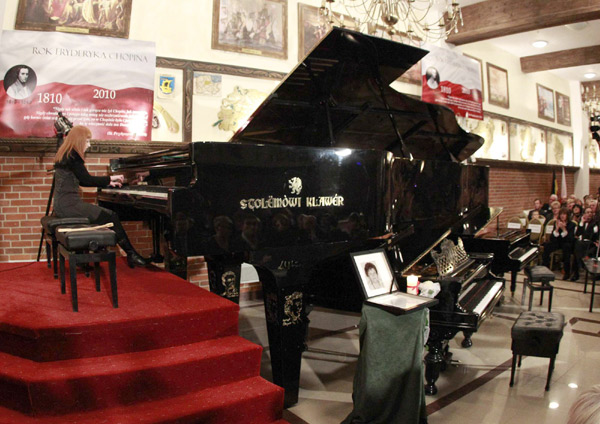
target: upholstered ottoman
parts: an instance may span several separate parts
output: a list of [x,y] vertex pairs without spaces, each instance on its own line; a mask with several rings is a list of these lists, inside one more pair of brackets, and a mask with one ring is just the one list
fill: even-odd
[[560,341],[563,335],[563,329],[565,324],[564,315],[556,312],[531,312],[527,311],[520,314],[513,326],[511,331],[512,343],[511,347],[513,354],[510,385],[512,387],[514,383],[514,374],[518,355],[518,366],[521,367],[521,360],[523,355],[530,356],[545,357],[550,358],[550,362],[545,390],[549,390],[551,377],[554,367],[556,354],[558,353]]
[[71,290],[73,311],[77,312],[78,308],[76,270],[77,264],[93,262],[95,274],[96,291],[100,291],[100,278],[99,263],[103,261],[108,261],[112,296],[112,303],[114,308],[118,307],[117,283],[116,278],[116,257],[115,252],[107,250],[107,247],[116,246],[116,234],[112,230],[104,228],[100,229],[93,229],[81,228],[74,230],[63,232],[60,227],[56,231],[56,235],[59,245],[61,293],[66,294],[65,283],[65,257],[69,260]]

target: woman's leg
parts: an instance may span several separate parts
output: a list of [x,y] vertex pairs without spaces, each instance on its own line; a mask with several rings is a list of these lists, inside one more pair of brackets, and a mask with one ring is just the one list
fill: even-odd
[[100,224],[112,223],[113,225],[112,229],[116,234],[118,244],[127,254],[127,260],[130,267],[147,265],[147,260],[137,253],[131,243],[123,227],[117,214],[109,209],[101,208],[100,214],[94,222],[96,224]]

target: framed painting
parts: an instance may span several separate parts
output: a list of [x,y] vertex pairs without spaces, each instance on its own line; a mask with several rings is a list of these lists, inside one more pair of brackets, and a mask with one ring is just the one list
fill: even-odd
[[571,135],[551,131],[547,131],[547,163],[550,164],[557,165],[572,166],[574,158],[573,153],[573,139]]
[[287,0],[214,0],[213,7],[212,40],[212,49],[222,50],[277,58],[282,59],[287,59]]
[[508,75],[506,70],[490,63],[486,63],[487,67],[488,91],[489,98],[488,103],[505,108],[509,109],[509,98],[508,79]]
[[542,128],[523,122],[510,122],[510,160],[531,163],[546,163],[546,131]]
[[538,117],[542,119],[548,120],[554,122],[555,120],[554,94],[553,90],[543,86],[539,84],[536,84],[537,97],[538,111]]
[[56,31],[124,38],[128,38],[131,14],[132,0],[115,0],[107,2],[62,0],[43,1],[37,0],[19,0],[15,28],[20,30]]
[[485,101],[484,86],[483,68],[483,64],[482,60],[470,55],[466,54],[463,53],[464,56],[469,58],[473,60],[479,64],[480,71],[481,87],[481,102]]
[[302,3],[298,3],[298,29],[299,33],[298,38],[299,42],[298,49],[298,60],[303,60],[306,56],[315,46],[328,32],[331,26],[341,24],[343,27],[355,29],[355,23],[350,17],[336,13],[333,22],[328,22],[328,20],[319,13],[319,8],[314,6],[310,6]]
[[557,123],[562,125],[571,126],[570,103],[570,98],[562,93],[556,92],[556,111]]

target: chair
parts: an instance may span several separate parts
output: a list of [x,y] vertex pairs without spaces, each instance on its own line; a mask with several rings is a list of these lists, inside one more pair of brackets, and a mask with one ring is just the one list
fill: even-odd
[[534,292],[539,291],[541,295],[540,301],[540,305],[542,305],[544,292],[548,290],[549,294],[548,312],[551,312],[553,296],[553,287],[550,283],[555,280],[555,275],[551,270],[544,266],[537,266],[532,266],[534,267],[527,266],[524,268],[525,278],[523,284],[523,289],[521,301],[521,305],[524,303],[527,287],[530,290],[528,311],[531,311],[532,307]]
[[116,235],[114,231],[105,228],[95,229],[85,228],[73,229],[70,231],[61,232],[59,227],[56,232],[56,237],[59,243],[58,250],[60,257],[60,285],[62,294],[66,294],[65,281],[65,258],[69,261],[72,307],[74,312],[78,312],[77,283],[76,269],[77,264],[93,262],[94,264],[96,291],[100,292],[100,274],[99,263],[103,261],[108,261],[109,265],[109,272],[113,307],[118,308],[118,302],[116,272],[116,256],[114,251],[108,251],[107,247],[116,246]]
[[542,220],[538,218],[533,218],[527,223],[527,228],[530,232],[530,241],[536,245],[540,244],[541,237],[543,233],[544,224]]
[[510,218],[507,223],[507,229],[514,229],[519,230],[523,228],[524,224],[521,217],[515,216],[511,218]]
[[513,354],[511,372],[510,387],[514,386],[514,376],[518,358],[518,365],[520,368],[523,355],[550,358],[545,390],[549,391],[551,378],[555,363],[555,359],[559,349],[560,341],[563,335],[563,330],[565,323],[563,314],[555,312],[522,312],[515,322],[511,330],[511,336],[512,340],[511,349]]
[[41,218],[41,224],[44,230],[45,238],[45,244],[48,268],[51,268],[51,259],[52,257],[54,278],[57,279],[58,277],[57,261],[58,257],[58,242],[55,233],[56,228],[60,226],[65,227],[84,224],[89,224],[88,218],[60,218],[50,215],[48,215]]

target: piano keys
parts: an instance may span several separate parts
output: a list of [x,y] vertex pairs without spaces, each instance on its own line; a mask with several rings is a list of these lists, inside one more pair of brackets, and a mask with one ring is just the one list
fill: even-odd
[[239,270],[242,260],[255,266],[262,286],[274,382],[285,388],[285,405],[297,402],[301,359],[308,327],[308,304],[359,312],[365,298],[353,270],[349,253],[385,247],[395,273],[422,255],[456,223],[488,202],[488,167],[460,164],[483,144],[481,137],[462,131],[450,109],[422,102],[395,91],[389,85],[427,53],[423,50],[344,29],[334,28],[272,93],[228,143],[194,141],[161,152],[111,160],[111,172],[124,173],[131,182],[139,172],[149,173],[145,186],[98,190],[98,203],[117,211],[121,219],[146,220],[152,223],[155,259],[165,258],[165,269],[185,277],[186,257],[205,256],[208,265],[210,290],[235,301],[239,298]]

